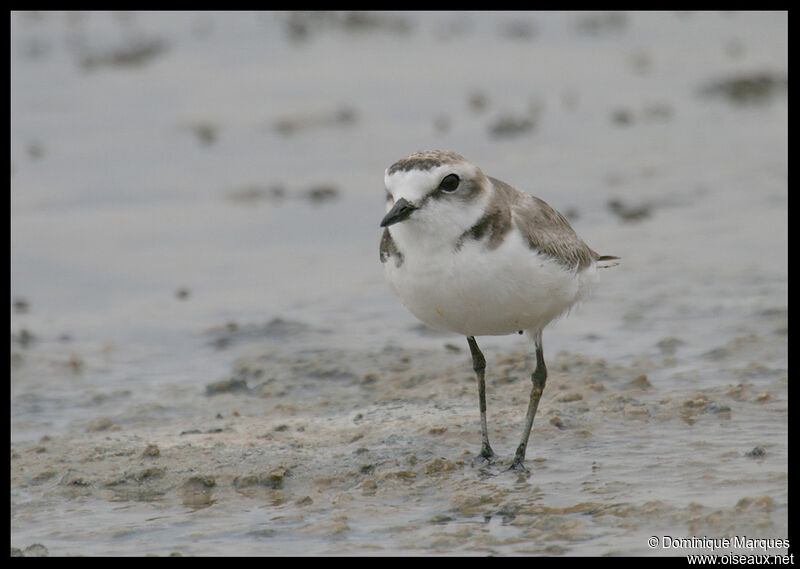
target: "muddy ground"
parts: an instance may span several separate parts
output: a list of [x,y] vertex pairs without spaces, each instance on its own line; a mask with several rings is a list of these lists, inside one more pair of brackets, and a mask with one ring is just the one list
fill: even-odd
[[[652,554],[645,540],[651,536],[787,536],[787,442],[762,433],[786,428],[788,413],[788,375],[753,361],[739,367],[733,354],[762,351],[785,339],[785,314],[771,314],[772,335],[745,335],[705,356],[728,369],[729,383],[706,389],[677,372],[671,385],[654,386],[647,374],[681,366],[679,338],[663,338],[663,357],[622,366],[564,351],[551,355],[547,388],[537,417],[524,473],[507,470],[519,436],[528,395],[531,361],[523,350],[489,352],[488,405],[490,436],[499,458],[489,465],[476,457],[480,442],[476,387],[465,346],[437,339],[438,349],[408,351],[393,345],[377,351],[341,350],[289,358],[279,350],[240,357],[229,377],[186,392],[163,405],[194,409],[196,416],[179,420],[156,419],[159,410],[131,410],[125,423],[94,413],[88,404],[84,433],[50,433],[34,443],[12,445],[11,484],[26,501],[15,510],[16,523],[29,523],[53,508],[76,511],[100,503],[111,512],[130,511],[135,522],[126,524],[124,514],[109,524],[58,523],[39,537],[44,546],[55,539],[59,555],[89,553],[67,545],[73,538],[107,541],[109,554],[169,525],[180,528],[126,553],[192,555],[231,551],[217,542],[242,543],[249,554],[381,555],[442,553],[454,555],[537,554]],[[762,435],[749,438],[741,425],[753,425]],[[656,554],[681,554],[687,551],[657,549]],[[192,521],[213,516],[213,524]],[[127,395],[117,394],[123,408]]]

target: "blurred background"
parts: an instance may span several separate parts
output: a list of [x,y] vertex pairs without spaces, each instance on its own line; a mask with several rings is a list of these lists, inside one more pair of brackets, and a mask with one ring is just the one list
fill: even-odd
[[[679,377],[706,386],[730,382],[729,368],[751,365],[750,381],[773,381],[789,373],[786,344],[788,299],[788,14],[784,12],[398,12],[11,12],[11,441],[19,445],[55,432],[85,432],[87,413],[108,416],[116,423],[181,418],[197,411],[189,405],[153,406],[228,376],[239,346],[282,341],[279,349],[296,354],[395,345],[407,349],[464,340],[429,334],[403,308],[384,283],[378,256],[384,168],[413,151],[436,147],[461,153],[491,175],[540,197],[563,213],[593,250],[622,257],[621,266],[605,272],[596,296],[545,333],[545,345],[621,363],[674,355],[671,366],[647,373],[651,384],[665,386]],[[510,346],[506,338],[486,338],[488,352]],[[775,457],[786,457],[782,426]]]

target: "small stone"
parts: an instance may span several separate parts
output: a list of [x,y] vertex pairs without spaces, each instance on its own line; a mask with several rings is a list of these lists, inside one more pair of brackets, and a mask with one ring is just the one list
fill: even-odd
[[745,456],[750,457],[756,457],[756,458],[765,456],[766,450],[761,446],[757,446],[745,453]]
[[144,450],[142,454],[143,457],[156,457],[160,455],[160,451],[156,444],[148,444]]
[[23,556],[28,557],[46,557],[50,555],[46,547],[41,544],[37,543],[27,546],[23,552]]
[[110,418],[106,417],[100,417],[90,421],[87,425],[87,432],[95,432],[107,430],[111,428],[114,425]]
[[652,384],[649,381],[646,374],[641,374],[636,377],[631,381],[631,385],[633,388],[640,389],[644,390],[652,388]]

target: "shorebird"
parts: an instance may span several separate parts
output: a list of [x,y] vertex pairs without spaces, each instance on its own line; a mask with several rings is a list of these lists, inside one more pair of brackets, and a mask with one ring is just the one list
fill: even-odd
[[597,281],[597,268],[616,265],[618,257],[595,253],[577,234],[562,215],[542,200],[485,174],[475,165],[456,153],[439,150],[427,150],[402,158],[385,170],[386,213],[380,224],[384,229],[380,244],[380,257],[388,283],[411,313],[434,329],[466,335],[478,384],[482,444],[479,457],[491,462],[496,456],[489,443],[486,415],[485,371],[487,363],[474,337],[526,332],[534,341],[536,360],[524,429],[510,468],[526,470],[523,463],[533,423],[547,377],[542,345],[542,330],[587,295]]

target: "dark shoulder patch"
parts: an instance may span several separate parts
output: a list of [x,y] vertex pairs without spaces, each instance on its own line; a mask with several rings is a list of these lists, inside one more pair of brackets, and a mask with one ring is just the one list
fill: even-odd
[[388,228],[385,228],[381,239],[379,248],[380,254],[380,261],[385,264],[390,258],[394,258],[396,266],[400,267],[404,260],[403,254],[398,249],[395,242],[390,233]]
[[512,219],[510,205],[504,194],[495,190],[483,216],[469,229],[462,234],[456,243],[455,250],[458,251],[463,245],[465,241],[469,239],[479,241],[487,238],[487,246],[490,250],[499,247],[512,227]]
[[499,247],[502,243],[506,235],[511,229],[511,217],[509,211],[496,210],[483,215],[478,222],[460,236],[456,244],[456,251],[461,248],[466,240],[474,240],[479,241],[488,237],[487,246],[490,250]]

